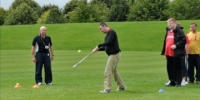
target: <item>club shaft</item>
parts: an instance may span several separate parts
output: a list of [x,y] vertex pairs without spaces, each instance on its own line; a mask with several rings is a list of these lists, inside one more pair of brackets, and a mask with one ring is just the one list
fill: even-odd
[[76,67],[89,56],[94,52],[92,52],[87,55],[76,64],[72,67],[74,68]]

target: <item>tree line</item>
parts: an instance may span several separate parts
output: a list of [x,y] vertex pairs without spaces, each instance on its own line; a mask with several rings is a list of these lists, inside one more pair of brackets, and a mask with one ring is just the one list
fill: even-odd
[[45,5],[41,7],[36,1],[32,0],[15,0],[11,5],[8,10],[0,8],[0,25],[10,25],[33,24],[43,24],[66,23],[75,23],[94,22],[107,21],[111,22],[116,21],[118,22],[123,21],[159,21],[166,20],[170,17],[173,17],[179,20],[193,20],[200,19],[200,0],[90,0],[89,2],[86,0],[72,0],[65,4],[64,8],[60,8],[56,5],[51,4]]

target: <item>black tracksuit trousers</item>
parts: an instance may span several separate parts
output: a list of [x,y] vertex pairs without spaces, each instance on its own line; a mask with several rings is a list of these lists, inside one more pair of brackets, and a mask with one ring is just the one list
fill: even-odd
[[47,84],[52,82],[52,74],[51,65],[50,54],[48,53],[41,53],[37,52],[36,55],[36,61],[37,59],[35,70],[35,80],[36,84],[40,82],[42,83],[42,68],[44,64],[44,68],[45,76],[44,74],[45,78],[45,83]]
[[182,62],[184,59],[184,57],[180,58],[182,57],[176,57],[178,58],[174,57],[167,56],[166,59],[167,57],[167,69],[168,77],[171,83],[169,84],[171,85],[175,85],[173,86],[177,85],[181,85],[182,77],[182,72],[181,74],[182,70]]

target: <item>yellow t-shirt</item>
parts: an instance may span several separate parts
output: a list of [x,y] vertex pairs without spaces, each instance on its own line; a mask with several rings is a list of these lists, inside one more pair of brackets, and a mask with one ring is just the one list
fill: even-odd
[[190,42],[189,47],[189,53],[187,54],[200,54],[200,32],[194,32],[196,33],[191,32],[187,34],[188,37]]

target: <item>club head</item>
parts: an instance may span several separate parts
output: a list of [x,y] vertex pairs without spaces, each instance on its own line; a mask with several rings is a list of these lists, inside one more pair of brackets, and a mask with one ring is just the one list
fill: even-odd
[[77,67],[77,65],[76,63],[73,67],[73,68]]

